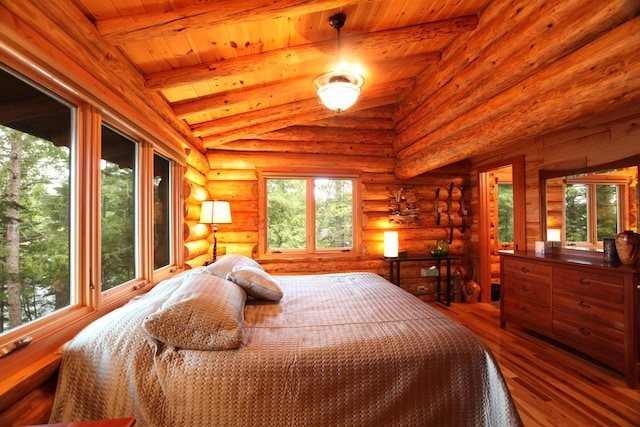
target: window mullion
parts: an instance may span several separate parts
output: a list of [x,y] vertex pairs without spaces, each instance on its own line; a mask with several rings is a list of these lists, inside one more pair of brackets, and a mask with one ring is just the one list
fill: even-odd
[[307,242],[307,253],[315,253],[316,249],[316,219],[315,215],[316,211],[315,200],[315,183],[313,178],[306,178],[306,214],[307,234],[306,238]]

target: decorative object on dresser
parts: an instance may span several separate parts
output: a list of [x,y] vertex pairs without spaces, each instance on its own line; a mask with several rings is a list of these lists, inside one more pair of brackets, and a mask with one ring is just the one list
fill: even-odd
[[630,230],[629,230],[616,234],[615,242],[617,253],[621,263],[627,265],[636,265],[640,257],[640,235]]
[[601,252],[594,251],[581,254],[574,250],[563,252],[559,250],[539,257],[530,252],[517,251],[512,254],[501,254],[501,293],[500,297],[501,327],[505,328],[508,321],[567,345],[595,359],[624,374],[630,388],[636,388],[640,371],[640,332],[638,307],[640,288],[640,270],[635,266],[605,263]]

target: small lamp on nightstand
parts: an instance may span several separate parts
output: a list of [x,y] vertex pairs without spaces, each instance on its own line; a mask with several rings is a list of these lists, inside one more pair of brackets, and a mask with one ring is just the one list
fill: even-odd
[[385,231],[384,234],[384,258],[398,258],[398,232],[394,231]]
[[215,263],[217,256],[217,224],[231,224],[230,202],[226,201],[212,200],[214,201],[204,201],[201,208],[200,223],[205,224],[213,224],[213,234],[214,238],[213,255],[213,260]]

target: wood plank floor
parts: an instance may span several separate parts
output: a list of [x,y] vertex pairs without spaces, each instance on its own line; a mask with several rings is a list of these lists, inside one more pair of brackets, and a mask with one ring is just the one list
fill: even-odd
[[505,329],[499,328],[499,308],[495,305],[487,303],[470,304],[453,302],[450,308],[437,303],[427,303],[467,327],[479,336],[491,350],[498,361],[525,427],[548,426],[640,426],[640,389],[628,389],[623,375],[542,337],[509,323]]

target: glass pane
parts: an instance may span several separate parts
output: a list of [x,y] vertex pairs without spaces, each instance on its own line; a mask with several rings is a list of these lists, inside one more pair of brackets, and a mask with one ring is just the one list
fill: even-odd
[[74,109],[7,73],[0,69],[0,102],[4,112],[0,126],[0,243],[0,333],[37,319],[72,303],[70,256],[70,166]]
[[596,201],[597,223],[597,239],[600,243],[605,237],[615,237],[618,232],[618,187],[615,185],[596,185]]
[[567,184],[565,190],[565,202],[566,208],[565,213],[566,241],[571,242],[588,242],[588,223],[587,206],[588,202],[587,195],[587,185],[583,184]]
[[514,239],[514,227],[513,204],[513,188],[512,184],[502,184],[498,183],[498,237],[499,243],[513,243]]
[[136,277],[135,262],[135,176],[136,146],[135,142],[108,127],[103,124],[102,129],[101,193],[101,290],[107,290]]
[[267,195],[267,250],[293,249],[305,249],[306,245],[306,179],[266,179]]
[[320,249],[339,248],[351,248],[353,244],[353,213],[352,180],[348,179],[316,179],[314,189],[315,193],[316,221],[316,248]]
[[154,193],[154,269],[169,265],[171,261],[170,256],[170,180],[171,163],[172,162],[154,153],[154,178],[153,183]]

